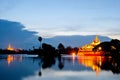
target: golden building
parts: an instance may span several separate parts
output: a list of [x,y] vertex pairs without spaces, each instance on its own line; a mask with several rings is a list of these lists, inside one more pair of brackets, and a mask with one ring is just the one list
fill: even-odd
[[79,48],[79,51],[92,51],[93,48],[97,45],[101,43],[101,42],[97,35],[96,35],[94,40],[89,44],[87,44]]
[[9,44],[7,48],[7,50],[13,51],[14,49],[15,48],[11,48],[13,47]]

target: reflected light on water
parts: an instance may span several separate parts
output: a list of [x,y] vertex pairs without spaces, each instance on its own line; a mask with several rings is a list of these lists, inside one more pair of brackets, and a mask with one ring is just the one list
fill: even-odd
[[76,55],[73,51],[72,56],[73,65],[75,63],[75,59]]
[[104,57],[100,56],[79,56],[78,58],[78,62],[84,66],[87,67],[91,68],[93,71],[96,71],[96,76],[98,76],[100,71],[101,71],[101,70],[100,66],[102,65],[102,61],[104,61]]
[[7,58],[7,62],[9,66],[10,64],[13,60],[13,56],[12,55],[8,55]]
[[10,55],[7,56],[7,61],[8,65],[12,64],[10,63],[17,60],[22,61],[22,55],[18,56]]

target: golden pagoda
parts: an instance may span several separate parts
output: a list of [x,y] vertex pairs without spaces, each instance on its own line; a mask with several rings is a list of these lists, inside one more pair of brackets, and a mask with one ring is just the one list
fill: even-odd
[[11,48],[13,47],[9,44],[7,48],[7,50],[13,51],[14,49],[15,48]]
[[87,44],[79,48],[79,51],[92,51],[93,48],[97,45],[101,43],[101,42],[97,35],[96,35],[93,41],[89,44]]
[[92,41],[91,45],[95,46],[101,43],[101,42],[97,35],[96,35],[95,39]]

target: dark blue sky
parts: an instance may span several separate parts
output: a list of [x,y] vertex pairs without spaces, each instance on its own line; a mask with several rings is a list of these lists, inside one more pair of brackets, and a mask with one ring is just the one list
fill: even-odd
[[38,33],[34,32],[31,32],[26,30],[22,30],[25,28],[23,24],[22,26],[22,24],[18,22],[14,22],[5,20],[1,20],[0,18],[0,48],[6,48],[7,47],[9,43],[15,48],[23,48],[28,49],[33,47],[31,46],[36,46],[37,42],[38,44],[37,36],[34,35]]

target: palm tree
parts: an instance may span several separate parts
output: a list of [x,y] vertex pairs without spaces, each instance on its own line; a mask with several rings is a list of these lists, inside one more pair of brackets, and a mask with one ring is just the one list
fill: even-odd
[[38,39],[40,43],[40,48],[41,50],[41,45],[42,37],[38,37]]

